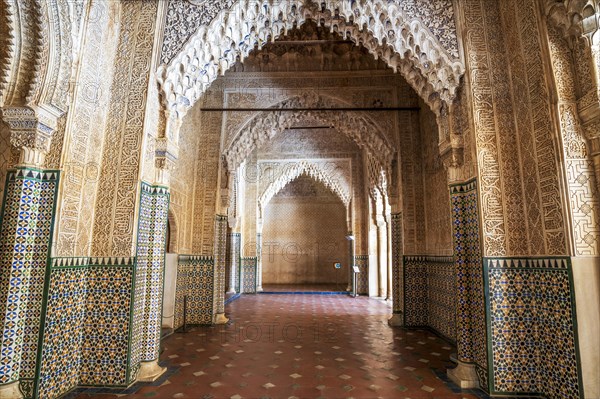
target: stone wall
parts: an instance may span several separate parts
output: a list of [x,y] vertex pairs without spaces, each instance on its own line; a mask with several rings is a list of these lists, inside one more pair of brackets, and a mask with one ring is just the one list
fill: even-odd
[[[348,275],[348,255],[346,235],[346,211],[339,199],[324,186],[307,177],[300,177],[287,186],[273,198],[265,210],[262,251],[263,284],[276,283],[296,284],[309,283],[337,283],[347,285]],[[333,262],[342,262],[342,269],[334,269]]]

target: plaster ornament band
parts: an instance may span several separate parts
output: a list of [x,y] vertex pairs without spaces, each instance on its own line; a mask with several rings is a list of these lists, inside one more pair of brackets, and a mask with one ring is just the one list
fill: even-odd
[[[401,73],[413,88],[436,113],[441,109],[444,102],[451,104],[465,68],[458,45],[452,2],[447,2],[448,16],[439,22],[437,37],[425,25],[436,26],[429,19],[436,18],[434,10],[428,15],[417,15],[429,6],[427,2],[408,11],[408,3],[390,4],[388,0],[356,1],[329,0],[320,4],[309,0],[266,1],[241,0],[210,2],[205,10],[190,10],[189,18],[167,22],[162,62],[157,74],[165,108],[180,118],[192,107],[215,79],[256,47],[260,47],[308,20],[312,20],[363,46],[377,59],[382,59],[397,72]],[[173,15],[187,7],[185,3],[173,1],[169,6],[176,9]],[[179,32],[195,28],[195,35],[179,37]],[[179,51],[172,50],[179,40],[188,40]],[[454,32],[440,41],[445,32]],[[416,16],[407,17],[409,11]]]

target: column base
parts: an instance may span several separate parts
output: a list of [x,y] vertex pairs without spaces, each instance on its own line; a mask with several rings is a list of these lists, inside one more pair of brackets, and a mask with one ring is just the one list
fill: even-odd
[[256,290],[258,292],[263,292],[264,290],[262,286],[263,285],[259,286],[258,286]]
[[155,361],[143,362],[140,365],[140,369],[138,375],[137,382],[153,382],[160,378],[167,369],[166,367],[162,367],[158,364],[158,360],[153,360]]
[[230,289],[225,293],[228,294],[236,294],[236,290],[234,289]]
[[392,327],[400,327],[404,325],[403,315],[399,313],[394,313],[390,319],[388,319],[388,325]]
[[220,325],[221,324],[227,324],[227,323],[229,320],[225,315],[224,313],[219,313],[214,316],[214,324]]
[[447,370],[447,376],[457,385],[462,389],[475,389],[479,388],[479,380],[476,372],[475,365],[461,362],[457,360],[457,367]]
[[9,384],[3,385],[0,386],[0,399],[21,399],[24,397],[19,388],[19,381],[15,381],[15,382]]

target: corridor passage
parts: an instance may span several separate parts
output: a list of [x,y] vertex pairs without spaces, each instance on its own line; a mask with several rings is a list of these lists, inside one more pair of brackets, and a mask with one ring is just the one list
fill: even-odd
[[[352,298],[345,295],[246,295],[227,305],[229,325],[190,328],[187,333],[175,333],[163,341],[164,351],[161,356],[162,362],[179,369],[151,386],[143,386],[134,393],[122,397],[141,398],[291,398],[406,398],[473,399],[480,396],[454,391],[436,376],[444,373],[454,347],[431,333],[423,331],[406,331],[400,328],[391,329],[387,324],[390,311],[389,306],[380,301],[364,297]],[[83,393],[78,398],[109,398],[105,395]]]

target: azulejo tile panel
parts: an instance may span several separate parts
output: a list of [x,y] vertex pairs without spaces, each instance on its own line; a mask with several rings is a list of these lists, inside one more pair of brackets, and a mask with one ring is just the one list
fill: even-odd
[[404,313],[404,322],[407,327],[430,327],[451,341],[456,341],[456,329],[455,325],[456,311],[456,282],[453,257],[416,256],[404,256],[404,283],[403,292],[405,308]]
[[79,258],[72,267],[60,268],[61,262],[54,260],[49,282],[43,334],[42,358],[38,383],[39,384],[37,397],[41,399],[58,397],[76,387],[79,381],[82,357],[83,326],[86,314],[87,268],[87,258]]
[[475,364],[482,388],[488,391],[487,346],[486,318],[484,296],[484,287],[481,246],[480,242],[481,232],[478,204],[478,197],[477,180],[473,179],[467,182],[450,186],[452,213],[453,241],[456,279],[456,339],[458,359],[462,362]]
[[488,295],[486,305],[489,316],[489,341],[491,379],[490,384],[492,393],[539,393],[551,399],[578,399],[582,397],[577,343],[576,317],[570,258],[484,258],[484,264]]
[[131,312],[133,278],[135,266],[135,258],[92,258],[89,265],[85,308],[86,312],[83,328],[82,364],[81,368],[80,385],[126,386],[132,380],[127,377],[130,339],[132,323]]
[[241,233],[229,233],[229,247],[227,263],[232,275],[230,277],[231,285],[236,292],[240,292],[239,283],[239,263],[240,259],[241,239]]
[[255,257],[245,257],[241,258],[240,269],[241,270],[240,277],[242,289],[241,293],[250,294],[255,294],[257,291],[257,267],[258,259]]
[[357,278],[357,285],[356,290],[357,294],[368,294],[368,282],[369,262],[368,255],[356,255],[354,259],[354,265],[358,267],[359,271]]
[[129,382],[127,378],[131,316],[130,312],[135,258],[54,258],[52,263],[47,295],[47,304],[43,335],[42,361],[39,374],[39,384],[37,398],[52,398],[60,396],[76,386],[126,386]]
[[214,272],[215,279],[214,286],[214,299],[213,303],[214,309],[213,314],[224,313],[225,287],[226,269],[227,265],[226,261],[227,257],[227,234],[228,222],[227,216],[221,215],[217,215],[215,219],[214,262],[215,271]]
[[133,326],[131,350],[130,379],[136,378],[140,362],[156,360],[159,355],[162,312],[162,299],[166,244],[166,236],[169,202],[169,193],[166,188],[159,186],[152,186],[142,182],[140,196],[135,276],[134,285]]
[[402,294],[402,288],[404,284],[403,257],[402,230],[402,222],[403,218],[401,213],[391,215],[391,225],[392,261],[392,270],[393,292],[393,312],[398,314],[404,312],[404,297]]
[[60,175],[58,171],[48,171],[26,168],[19,168],[8,171],[1,217],[0,238],[0,266],[3,271],[0,277],[0,313],[4,320],[0,344],[0,385],[21,380],[21,388],[28,397],[33,395],[33,381],[35,376],[45,276],[52,229],[57,188]]
[[205,325],[212,324],[213,318],[214,267],[214,259],[210,256],[200,256],[180,255],[178,265],[178,271],[176,287],[175,320],[175,328],[181,328],[184,324],[199,325]]

